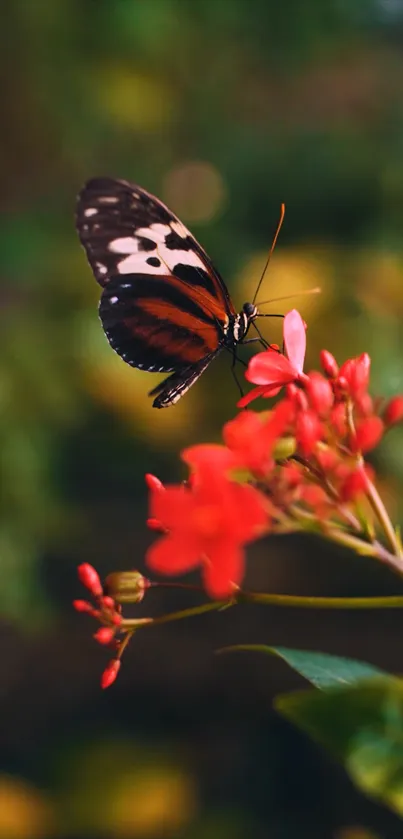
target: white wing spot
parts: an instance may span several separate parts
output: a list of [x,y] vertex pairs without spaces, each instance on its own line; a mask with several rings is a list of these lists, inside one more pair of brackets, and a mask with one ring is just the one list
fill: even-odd
[[96,268],[99,274],[104,275],[107,273],[107,267],[103,265],[100,263],[96,263]]
[[116,253],[123,254],[137,254],[139,251],[139,243],[137,238],[133,237],[125,237],[117,239],[111,241],[108,246],[109,251]]
[[116,304],[118,302],[118,298],[117,296],[114,296],[110,297],[110,303],[112,304]]
[[158,244],[164,244],[165,242],[166,236],[170,234],[171,230],[171,226],[158,223],[154,223],[148,227],[140,228],[136,230],[136,235],[140,237],[148,239]]
[[119,200],[119,198],[115,196],[99,196],[98,198],[98,202],[102,204],[117,204]]
[[89,208],[84,210],[84,215],[86,218],[91,217],[97,214],[98,213],[98,209],[96,208]]
[[120,274],[124,274],[137,273],[154,275],[159,274],[163,275],[167,273],[167,269],[165,265],[161,265],[158,267],[152,266],[147,263],[147,258],[150,254],[146,252],[141,252],[137,254],[131,254],[117,264],[117,269]]
[[160,266],[152,266],[147,263],[147,258],[151,255],[147,252],[133,253],[118,263],[117,269],[120,274],[134,273],[138,273],[154,275],[166,275],[167,269],[173,271],[177,265],[182,264],[206,270],[202,259],[193,251],[172,250],[161,244],[157,248],[157,253],[162,263]]

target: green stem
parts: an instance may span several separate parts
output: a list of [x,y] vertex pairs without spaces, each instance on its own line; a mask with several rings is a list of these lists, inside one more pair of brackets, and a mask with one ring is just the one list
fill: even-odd
[[335,525],[330,525],[324,521],[322,525],[322,530],[318,530],[318,523],[315,515],[294,505],[289,508],[297,526],[292,524],[287,528],[275,528],[274,532],[284,533],[307,531],[304,525],[312,523],[313,527],[311,532],[315,532],[320,535],[351,550],[359,555],[370,556],[386,565],[401,576],[403,575],[403,558],[397,537],[394,531],[382,502],[372,484],[371,484],[374,494],[374,502],[379,501],[379,509],[383,508],[385,517],[392,531],[397,550],[392,553],[377,540],[368,542]]
[[394,529],[382,500],[373,483],[367,478],[367,496],[372,508],[377,516],[379,521],[382,526],[386,536],[396,557],[401,558],[399,563],[401,574],[403,571],[402,554],[399,542]]
[[130,619],[123,619],[119,629],[125,631],[140,628],[144,626],[162,624],[175,621],[205,613],[210,611],[214,611],[225,608],[235,604],[236,600],[217,601],[212,601],[193,607],[188,608],[152,618]]
[[403,596],[367,597],[316,597],[273,594],[254,592],[239,592],[233,599],[224,601],[212,601],[199,605],[153,618],[131,619],[123,619],[120,630],[124,632],[136,630],[144,626],[158,625],[195,616],[212,611],[222,610],[238,603],[250,603],[290,608],[318,609],[323,610],[357,610],[392,609],[403,608]]
[[367,597],[331,597],[301,596],[245,592],[237,598],[241,601],[245,601],[251,603],[284,607],[329,610],[358,610],[381,609],[390,609],[403,608],[403,596]]

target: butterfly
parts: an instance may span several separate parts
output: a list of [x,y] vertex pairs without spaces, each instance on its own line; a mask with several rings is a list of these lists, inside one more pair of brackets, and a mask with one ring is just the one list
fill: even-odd
[[130,365],[145,371],[171,374],[150,392],[154,407],[161,408],[175,404],[199,378],[211,362],[225,348],[231,352],[235,361],[237,345],[244,342],[250,326],[260,314],[255,303],[245,303],[240,313],[236,312],[225,284],[206,253],[186,227],[162,202],[136,184],[105,177],[92,179],[87,182],[78,196],[76,222],[79,236],[96,279],[102,287],[99,314],[105,334],[112,348]]

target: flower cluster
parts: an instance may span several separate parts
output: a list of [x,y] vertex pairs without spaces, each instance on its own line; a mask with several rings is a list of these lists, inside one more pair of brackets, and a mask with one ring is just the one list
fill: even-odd
[[267,595],[241,590],[245,571],[245,546],[262,535],[309,530],[385,563],[403,576],[403,551],[398,531],[393,527],[375,485],[373,471],[365,458],[392,425],[403,420],[403,396],[396,396],[387,402],[374,401],[369,393],[370,357],[365,353],[340,365],[326,349],[320,353],[320,370],[304,373],[306,326],[295,309],[284,317],[284,353],[273,347],[252,357],[245,378],[256,386],[238,405],[243,409],[258,397],[282,396],[269,411],[243,410],[223,427],[223,444],[194,445],[180,453],[190,472],[184,484],[164,486],[154,475],[145,476],[150,495],[149,528],[160,533],[147,552],[146,563],[152,572],[172,577],[200,568],[203,588],[212,600],[181,612],[149,618],[126,619],[122,614],[122,603],[139,603],[147,589],[164,583],[150,583],[138,571],[115,572],[106,579],[104,588],[95,569],[86,562],[79,567],[79,577],[95,601],[76,600],[73,607],[94,617],[101,625],[94,636],[97,641],[114,649],[114,656],[103,673],[101,684],[106,688],[114,682],[120,667],[121,656],[133,634],[142,626],[170,621],[237,602],[241,598],[255,603],[288,596]]
[[124,649],[123,642],[116,637],[122,629],[123,623],[120,604],[128,599],[132,602],[139,602],[143,597],[148,582],[138,571],[110,574],[106,581],[106,591],[102,584],[98,573],[93,566],[88,563],[82,563],[78,568],[78,576],[80,581],[87,589],[95,602],[95,607],[90,601],[79,599],[73,601],[73,606],[78,612],[87,614],[96,619],[101,625],[93,637],[100,644],[112,647],[115,652],[114,658],[108,664],[101,677],[101,686],[106,689],[114,682],[120,669],[121,655]]
[[[284,318],[284,342],[286,355],[272,348],[253,356],[245,377],[258,386],[238,403],[241,409],[259,396],[272,397],[285,388],[285,395],[270,412],[242,411],[223,428],[224,445],[197,445],[182,452],[182,458],[191,469],[187,484],[164,488],[158,479],[149,476],[151,518],[148,525],[164,534],[148,551],[147,562],[150,569],[158,574],[177,575],[201,566],[205,590],[213,598],[229,598],[242,583],[244,572],[244,544],[268,532],[290,532],[303,529],[316,529],[324,535],[357,548],[357,539],[368,541],[371,528],[354,507],[365,495],[381,517],[381,509],[372,479],[372,471],[363,456],[375,447],[389,426],[403,419],[403,396],[396,397],[383,406],[369,395],[370,357],[366,354],[346,361],[341,367],[327,350],[322,351],[320,361],[322,370],[306,374],[303,370],[306,342],[306,327],[297,310],[292,310]],[[387,534],[395,553],[400,551],[397,535],[387,526]],[[374,549],[381,550],[379,544],[373,540]]]

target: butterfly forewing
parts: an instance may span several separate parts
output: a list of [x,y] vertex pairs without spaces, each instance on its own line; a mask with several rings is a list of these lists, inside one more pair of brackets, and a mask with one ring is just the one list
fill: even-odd
[[183,224],[158,200],[136,185],[108,178],[98,178],[88,182],[79,196],[77,211],[77,228],[95,277],[103,288],[100,304],[100,317],[110,344],[127,363],[148,371],[173,372],[173,376],[154,390],[160,394],[154,403],[159,407],[174,403],[191,386],[222,347],[230,322],[236,315],[226,287],[205,252]]

